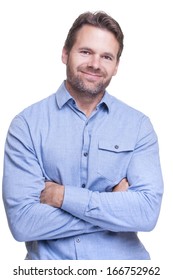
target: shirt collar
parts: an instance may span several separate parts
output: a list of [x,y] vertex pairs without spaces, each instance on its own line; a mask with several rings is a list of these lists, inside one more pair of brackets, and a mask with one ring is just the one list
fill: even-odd
[[109,112],[110,110],[112,101],[111,94],[110,96],[106,90],[105,93],[101,101],[100,102],[97,106],[97,107],[100,106],[105,105],[105,106]]
[[[59,109],[60,109],[70,100],[74,100],[73,98],[67,90],[65,86],[65,82],[63,82],[59,88],[56,93],[56,98]],[[104,103],[105,105],[109,112],[110,111],[112,100],[111,94],[110,96],[106,90],[105,93],[102,99],[98,105],[96,106],[99,107],[103,105]]]
[[70,99],[74,99],[72,97],[67,90],[65,86],[65,82],[63,82],[59,88],[56,93],[56,98],[59,109],[61,109]]

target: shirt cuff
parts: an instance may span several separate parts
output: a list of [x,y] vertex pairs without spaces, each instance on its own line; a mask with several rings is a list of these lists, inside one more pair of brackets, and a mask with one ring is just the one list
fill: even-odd
[[82,219],[85,214],[85,212],[89,203],[91,194],[92,192],[87,189],[84,189],[69,185],[65,185],[65,190],[63,203],[61,209],[62,209],[71,214],[77,217]]

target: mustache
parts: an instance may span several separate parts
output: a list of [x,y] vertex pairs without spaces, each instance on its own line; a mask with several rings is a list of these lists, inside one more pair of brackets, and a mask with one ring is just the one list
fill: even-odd
[[97,68],[97,69],[92,66],[88,66],[84,67],[83,66],[79,66],[78,68],[77,66],[77,71],[89,73],[93,74],[97,74],[101,76],[105,76],[105,71],[104,71],[99,68]]

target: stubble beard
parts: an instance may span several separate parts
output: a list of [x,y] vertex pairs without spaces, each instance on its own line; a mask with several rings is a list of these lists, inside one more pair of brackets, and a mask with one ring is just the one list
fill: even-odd
[[73,90],[80,93],[81,94],[91,98],[94,98],[99,95],[103,95],[105,91],[106,88],[110,82],[110,80],[105,83],[101,82],[95,83],[95,84],[91,82],[90,81],[90,85],[87,85],[82,79],[79,75],[75,75],[71,70],[70,67],[67,66],[67,78],[68,82]]

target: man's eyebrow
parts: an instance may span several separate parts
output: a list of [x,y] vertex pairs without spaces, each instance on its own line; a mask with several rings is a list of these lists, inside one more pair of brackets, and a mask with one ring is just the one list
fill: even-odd
[[80,47],[79,50],[80,51],[84,50],[92,52],[93,52],[95,51],[90,48],[86,47]]

